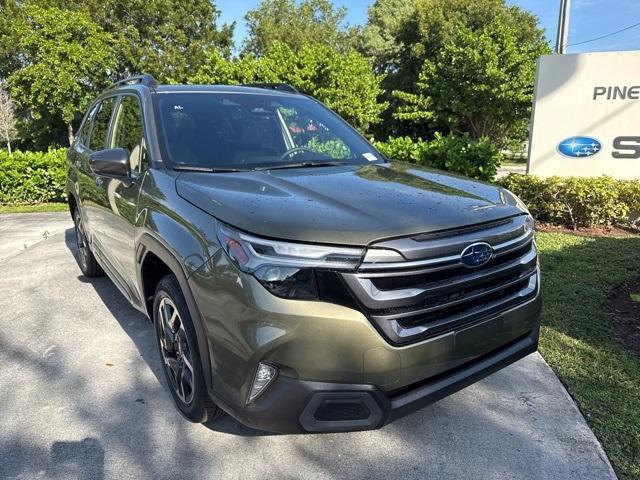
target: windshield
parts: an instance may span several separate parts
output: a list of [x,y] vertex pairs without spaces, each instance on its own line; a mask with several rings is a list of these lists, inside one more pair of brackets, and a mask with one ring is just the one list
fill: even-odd
[[384,161],[383,157],[349,125],[321,104],[307,97],[239,92],[172,92],[157,94],[157,107],[166,154],[174,168],[186,168],[222,170],[244,170],[268,168],[293,168],[297,166],[318,166],[338,164],[364,164]]

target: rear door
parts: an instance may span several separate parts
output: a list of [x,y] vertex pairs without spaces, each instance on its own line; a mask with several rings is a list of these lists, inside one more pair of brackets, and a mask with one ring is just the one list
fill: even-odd
[[90,167],[89,156],[92,152],[102,150],[106,147],[107,134],[109,130],[112,114],[116,103],[117,97],[108,97],[97,103],[93,108],[90,114],[90,120],[87,131],[81,130],[75,149],[75,159],[78,170],[77,188],[84,218],[85,225],[93,250],[102,250],[101,232],[104,219],[105,197],[103,187],[103,180],[94,174]]

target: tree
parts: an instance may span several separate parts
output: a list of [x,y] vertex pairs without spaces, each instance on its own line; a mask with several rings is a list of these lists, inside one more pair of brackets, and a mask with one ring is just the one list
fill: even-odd
[[[434,61],[444,45],[459,35],[460,29],[467,29],[473,32],[483,31],[488,24],[499,21],[511,28],[518,44],[528,50],[530,45],[535,50],[541,44],[547,45],[544,33],[538,26],[536,17],[516,6],[507,6],[504,0],[415,0],[411,2],[403,2],[399,0],[376,0],[369,10],[369,17],[364,36],[364,52],[375,61],[377,71],[386,72],[385,91],[390,92],[398,90],[412,94],[417,93],[419,77],[427,60]],[[417,125],[406,122],[398,123],[397,116],[387,115],[384,127],[385,132],[423,136],[432,134],[426,122]],[[389,97],[392,101],[391,112],[398,108],[397,98]]]
[[262,0],[256,9],[249,11],[245,17],[248,29],[248,34],[243,47],[244,53],[250,53],[256,55],[264,54],[273,43],[280,42],[287,44],[293,51],[297,51],[304,45],[311,43],[318,43],[330,46],[340,52],[345,53],[355,47],[359,41],[360,32],[358,28],[345,25],[344,20],[346,13],[346,7],[335,9],[331,0],[303,0],[299,3],[294,0]]
[[11,72],[18,68],[19,64],[19,52],[17,46],[17,35],[13,26],[20,14],[20,7],[15,0],[0,0],[0,79],[6,79]]
[[374,74],[368,61],[354,50],[344,55],[328,46],[319,44],[307,44],[300,46],[297,52],[283,42],[276,42],[259,57],[248,55],[230,60],[225,59],[218,53],[213,52],[209,54],[207,62],[190,79],[190,83],[220,83],[239,84],[257,82],[283,82],[291,84],[298,89],[315,97],[336,111],[354,126],[364,132],[380,121],[380,115],[387,105],[377,100],[382,91],[380,86],[383,76]]
[[218,29],[217,22],[220,13],[213,2],[208,0],[30,0],[28,4],[48,8],[54,7],[73,13],[82,12],[89,16],[101,30],[109,34],[113,40],[112,47],[117,63],[113,70],[113,76],[120,78],[142,73],[150,73],[160,81],[169,83],[184,82],[193,71],[198,69],[205,59],[205,52],[212,49],[220,50],[229,55],[231,50],[234,25],[224,25]]
[[116,65],[112,37],[92,21],[88,14],[82,11],[65,11],[55,7],[44,8],[30,5],[24,8],[25,17],[16,27],[19,37],[22,66],[10,75],[8,82],[16,104],[37,120],[48,116],[53,122],[61,122],[66,125],[69,143],[74,140],[73,122],[84,110],[97,93],[110,83]]
[[363,32],[362,51],[372,62],[377,71],[381,73],[392,73],[400,68],[398,62],[403,45],[399,42],[401,29],[415,11],[414,2],[403,0],[377,0],[368,8],[368,22]]
[[499,18],[495,18],[478,31],[461,25],[456,34],[449,37],[434,58],[425,60],[416,85],[416,93],[398,92],[394,94],[405,103],[395,113],[396,118],[417,123],[427,123],[434,127],[444,126],[454,133],[469,133],[473,140],[488,137],[499,146],[503,146],[511,139],[523,139],[526,135],[532,99],[536,58],[550,50],[545,41],[520,43],[518,28]]
[[14,107],[13,103],[7,91],[0,88],[0,136],[6,144],[9,155],[12,155],[11,142],[16,134],[16,121]]

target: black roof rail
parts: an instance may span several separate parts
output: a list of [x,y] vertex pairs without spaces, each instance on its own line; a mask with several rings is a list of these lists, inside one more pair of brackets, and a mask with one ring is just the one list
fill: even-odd
[[110,86],[109,89],[115,88],[119,86],[136,83],[146,86],[150,88],[154,88],[158,85],[156,79],[150,74],[143,74],[141,75],[133,76],[122,79],[117,81]]
[[299,94],[300,92],[293,86],[286,83],[250,83],[243,86],[251,87],[267,89]]

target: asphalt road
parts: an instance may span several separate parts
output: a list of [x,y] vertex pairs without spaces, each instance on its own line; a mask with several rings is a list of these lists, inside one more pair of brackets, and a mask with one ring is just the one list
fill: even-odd
[[[538,354],[528,357],[477,384],[377,431],[340,434],[306,435],[274,435],[247,429],[228,417],[208,426],[190,424],[178,415],[167,393],[149,321],[130,307],[107,278],[88,280],[82,276],[74,258],[77,252],[68,214],[0,216],[0,245],[4,247],[0,273],[0,478],[104,479],[177,479],[181,478],[296,479],[378,478],[411,479],[615,479],[607,458],[566,391]],[[14,243],[14,252],[8,246],[24,222],[38,225],[26,247]],[[43,239],[41,232],[54,223],[58,232]]]

